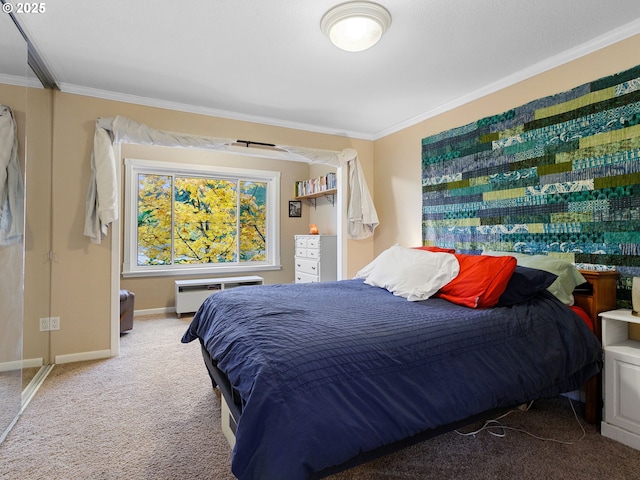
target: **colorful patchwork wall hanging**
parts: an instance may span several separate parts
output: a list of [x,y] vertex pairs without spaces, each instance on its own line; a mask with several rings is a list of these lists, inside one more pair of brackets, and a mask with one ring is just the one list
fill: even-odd
[[616,269],[620,274],[618,285],[618,302],[623,306],[630,305],[631,277],[640,275],[640,66],[627,71],[586,84],[566,92],[537,100],[517,108],[457,128],[424,138],[422,144],[423,244],[457,249],[460,253],[479,253],[484,250],[508,251],[555,256],[569,260],[581,268],[596,270]]

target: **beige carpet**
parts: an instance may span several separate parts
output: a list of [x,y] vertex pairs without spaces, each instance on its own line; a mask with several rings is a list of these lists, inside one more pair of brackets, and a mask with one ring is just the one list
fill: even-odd
[[[230,471],[230,451],[220,429],[218,397],[212,389],[196,343],[182,345],[179,340],[191,319],[151,317],[136,318],[133,331],[121,338],[121,356],[113,359],[56,366],[0,448],[0,477],[4,480],[27,480],[202,479],[225,480],[234,478]],[[508,431],[505,438],[494,437],[484,432],[474,437],[464,437],[449,433],[333,476],[330,480],[410,479],[640,479],[640,452],[600,436],[594,426],[586,426],[586,437],[574,445],[564,445],[535,439],[520,432]],[[561,440],[573,440],[581,435],[567,400],[562,397],[538,403],[528,412],[516,412],[503,420],[506,425]]]

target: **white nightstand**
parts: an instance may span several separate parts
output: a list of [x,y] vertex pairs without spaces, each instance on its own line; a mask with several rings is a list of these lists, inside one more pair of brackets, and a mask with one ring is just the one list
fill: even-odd
[[602,321],[602,342],[604,350],[605,360],[603,379],[604,401],[604,417],[600,427],[602,435],[616,440],[634,448],[640,449],[640,341],[629,339],[628,330],[629,324],[640,324],[640,318],[631,314],[631,310],[625,309],[620,309],[601,313]]

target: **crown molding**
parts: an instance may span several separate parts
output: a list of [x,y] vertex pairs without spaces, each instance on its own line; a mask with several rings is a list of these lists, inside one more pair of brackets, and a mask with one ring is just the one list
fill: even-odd
[[374,140],[372,135],[360,132],[348,131],[340,131],[327,127],[288,121],[267,117],[244,114],[206,107],[192,105],[146,97],[75,85],[67,83],[59,83],[61,92],[121,102],[165,109],[208,116],[216,117],[286,128],[366,140]]
[[22,76],[17,76],[5,74],[0,74],[0,84],[4,84],[18,86],[34,88],[38,88],[42,89],[43,87],[41,83],[37,78]]

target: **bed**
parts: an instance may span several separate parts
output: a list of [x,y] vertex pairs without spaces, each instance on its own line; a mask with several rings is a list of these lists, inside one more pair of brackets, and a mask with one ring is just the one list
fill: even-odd
[[[382,288],[371,281],[380,262],[355,279],[311,284],[290,284],[244,287],[210,295],[196,314],[182,340],[184,344],[198,339],[211,380],[222,392],[223,427],[233,434],[232,472],[240,479],[297,479],[320,478],[397,448],[465,424],[493,409],[513,406],[585,387],[587,420],[595,422],[599,409],[598,375],[603,365],[597,313],[615,307],[615,272],[581,272],[586,283],[571,292],[573,307],[567,306],[548,290],[557,274],[519,265],[514,257],[485,261],[478,271],[475,258],[451,253],[421,252],[427,255],[433,272],[433,255],[455,257],[461,269],[449,275],[460,280],[472,269],[474,275],[459,284],[459,299],[446,287],[454,282],[446,276],[427,288],[424,299],[400,296],[392,284]],[[413,251],[405,267],[392,257],[391,264],[400,284],[417,267]],[[488,296],[468,304],[468,291],[479,283],[489,287],[482,292]],[[496,292],[494,282],[477,281],[479,272],[485,277],[501,277],[502,286]],[[519,276],[520,290],[510,301],[499,301],[515,291],[515,278]],[[548,274],[536,288],[529,274]],[[495,305],[482,304],[491,295]],[[498,269],[493,262],[509,267]]]

